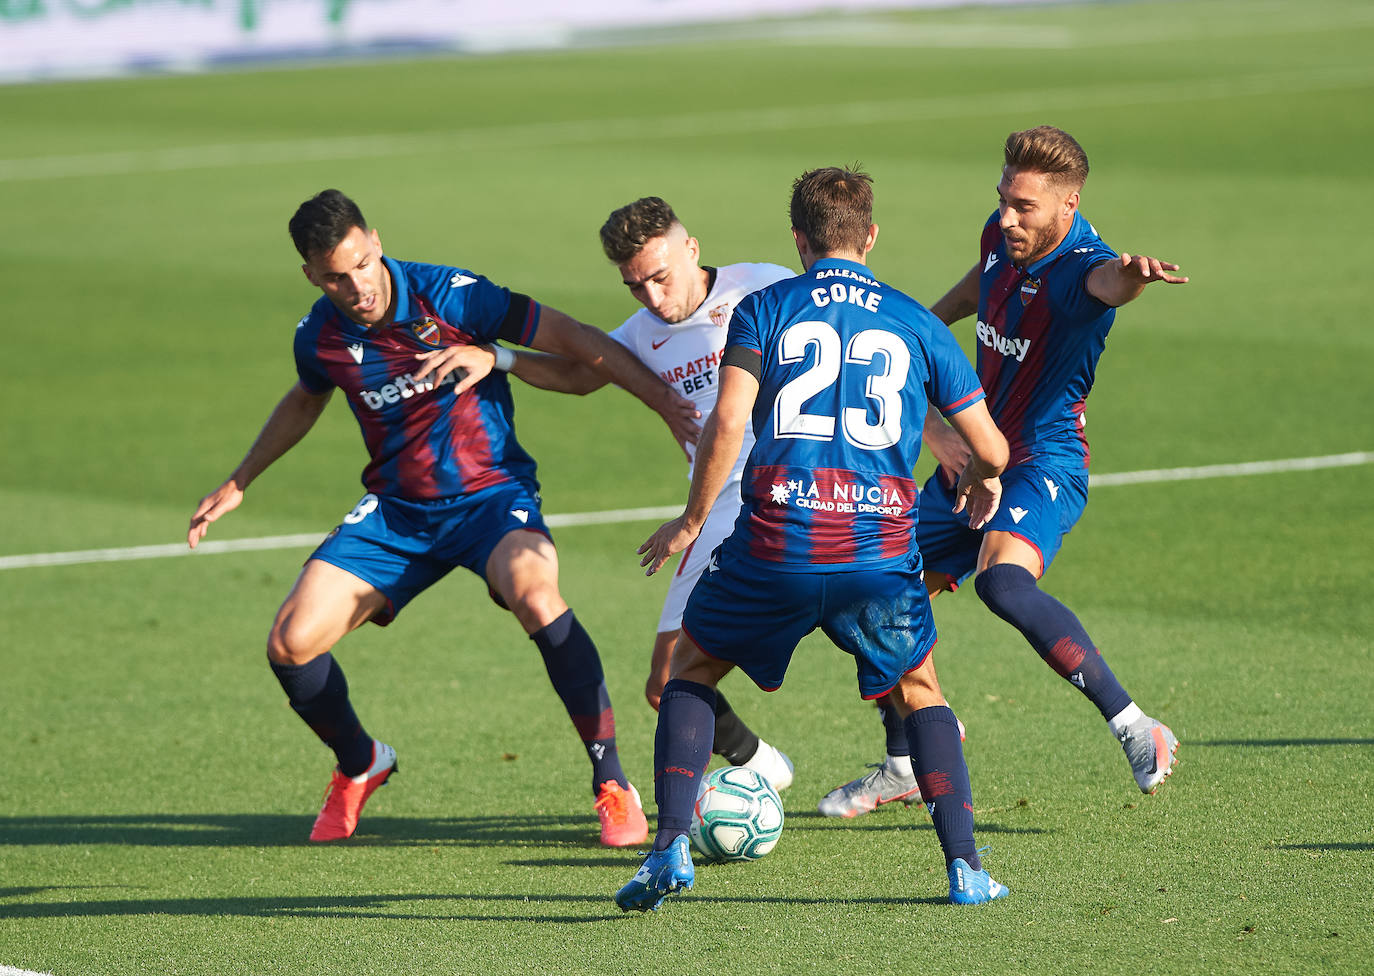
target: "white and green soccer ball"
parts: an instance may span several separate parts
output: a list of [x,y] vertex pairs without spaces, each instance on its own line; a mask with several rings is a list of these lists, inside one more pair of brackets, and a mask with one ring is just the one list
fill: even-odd
[[718,768],[703,779],[694,808],[689,834],[694,847],[707,859],[713,861],[750,861],[763,857],[775,847],[781,835],[784,820],[782,804],[777,793],[767,779],[752,770],[737,765]]

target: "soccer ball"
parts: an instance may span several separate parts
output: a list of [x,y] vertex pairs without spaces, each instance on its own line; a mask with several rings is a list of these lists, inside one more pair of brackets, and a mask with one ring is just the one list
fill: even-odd
[[747,861],[761,858],[776,846],[783,828],[783,808],[777,793],[767,779],[752,770],[737,766],[726,766],[713,771],[703,780],[694,808],[689,832],[692,844],[710,861]]

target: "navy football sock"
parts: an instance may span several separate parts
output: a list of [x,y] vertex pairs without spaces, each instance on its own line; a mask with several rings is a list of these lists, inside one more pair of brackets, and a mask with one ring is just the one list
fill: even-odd
[[623,788],[630,786],[621,766],[616,745],[614,716],[605,684],[599,655],[590,637],[576,620],[571,609],[531,636],[539,649],[552,685],[562,701],[583,743],[593,768],[592,791],[596,795],[601,784],[613,780]]
[[981,861],[977,853],[973,835],[973,815],[970,779],[962,751],[957,721],[949,706],[940,705],[920,709],[907,716],[904,725],[922,798],[929,809],[945,858],[946,868],[956,858],[963,858],[973,870],[981,870]]
[[907,756],[911,755],[908,737],[903,720],[895,708],[885,697],[878,704],[884,726],[886,737],[886,752],[888,756]]
[[350,702],[346,678],[331,653],[327,652],[302,665],[280,665],[269,661],[272,670],[288,696],[291,707],[335,754],[340,772],[347,776],[355,776],[364,773],[372,762],[373,741],[363,729]]
[[722,756],[730,765],[742,765],[752,759],[758,750],[759,738],[737,715],[722,693],[717,692],[716,696],[713,752]]
[[983,571],[975,578],[975,590],[984,603],[996,614],[1018,629],[1047,664],[1076,687],[1095,704],[1104,717],[1109,719],[1131,704],[1132,699],[1120,684],[1074,614],[1061,603],[1038,588],[1035,577],[1023,567],[1012,564],[998,564]]
[[700,782],[710,757],[714,731],[715,690],[709,686],[674,678],[665,685],[661,698],[655,740],[655,798],[658,811],[654,850],[665,850],[677,836],[687,833]]

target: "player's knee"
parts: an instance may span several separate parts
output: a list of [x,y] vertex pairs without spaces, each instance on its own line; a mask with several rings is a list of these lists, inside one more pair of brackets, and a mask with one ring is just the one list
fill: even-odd
[[328,650],[330,645],[298,623],[290,616],[284,616],[274,623],[267,641],[267,657],[271,663],[286,666],[299,666],[307,663]]
[[[943,704],[944,698],[933,667],[927,667],[924,662],[922,666],[905,674],[894,689],[889,693],[888,698],[899,714],[903,715],[928,707]],[[927,656],[926,663],[930,662],[931,657]]]
[[555,621],[569,609],[556,586],[544,583],[521,588],[507,596],[505,601],[509,608],[529,633],[533,633]]
[[991,611],[1003,619],[1015,624],[1031,610],[1038,592],[1035,577],[1023,567],[1008,562],[989,567],[977,575],[974,585],[977,595]]

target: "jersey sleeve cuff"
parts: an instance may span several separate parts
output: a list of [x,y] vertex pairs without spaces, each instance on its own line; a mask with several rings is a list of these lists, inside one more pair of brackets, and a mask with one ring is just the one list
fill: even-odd
[[966,396],[958,400],[953,403],[941,408],[941,412],[945,417],[949,417],[986,398],[986,392],[980,387]]

